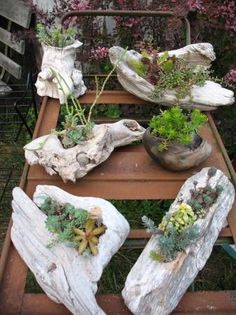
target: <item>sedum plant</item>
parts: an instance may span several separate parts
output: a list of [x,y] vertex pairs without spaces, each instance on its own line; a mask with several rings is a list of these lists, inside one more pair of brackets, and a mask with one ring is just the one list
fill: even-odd
[[164,216],[160,224],[159,225],[159,229],[165,234],[163,235],[168,235],[170,230],[174,229],[178,232],[180,232],[193,225],[197,218],[191,206],[183,202],[182,203],[177,205],[175,212],[170,215],[168,215]]
[[150,257],[154,260],[161,262],[168,262],[172,261],[177,257],[179,253],[184,251],[199,238],[199,233],[198,228],[194,223],[199,219],[203,219],[206,215],[211,207],[217,200],[217,199],[223,190],[223,186],[217,185],[214,188],[210,186],[209,181],[216,173],[216,168],[212,167],[209,168],[207,181],[205,187],[197,187],[197,182],[193,182],[194,188],[190,190],[190,199],[185,203],[181,201],[176,205],[174,211],[165,215],[158,227],[155,224],[152,220],[144,216],[142,220],[148,232],[153,234],[154,236],[158,236],[158,249],[150,252]]
[[172,142],[176,142],[183,145],[188,145],[192,143],[195,136],[198,130],[207,120],[207,115],[203,114],[197,109],[195,109],[190,112],[184,112],[180,107],[176,106],[167,110],[161,111],[160,115],[153,117],[150,122],[149,125],[151,132],[153,135],[159,138],[160,142],[158,146],[158,150],[161,151],[168,149],[168,147]]
[[50,28],[40,23],[38,23],[36,27],[37,31],[37,37],[41,43],[46,44],[44,45],[51,46],[61,48],[63,48],[70,45],[74,43],[75,40],[77,35],[77,31],[75,28],[71,27],[65,28],[59,25],[51,26]]
[[159,236],[158,241],[158,251],[150,251],[150,257],[154,260],[162,262],[167,262],[171,261],[175,259],[179,253],[183,251],[197,239],[199,234],[197,227],[193,226],[197,218],[190,206],[184,203],[176,205],[175,211],[171,214],[164,216],[158,228],[155,225],[153,221],[145,217],[142,218],[143,222],[147,229],[147,231]]
[[[89,213],[87,210],[74,207],[71,203],[60,204],[48,196],[44,201],[44,202],[41,206],[41,210],[48,216],[45,223],[47,228],[50,232],[55,233],[57,236],[56,242],[65,242],[69,245],[77,249],[80,255],[85,253],[94,255],[98,255],[98,250],[97,246],[99,242],[99,237],[106,232],[106,226],[100,222],[99,216],[100,210],[99,208],[95,208]],[[53,246],[54,242],[49,245]]]
[[177,102],[182,99],[188,96],[191,98],[191,90],[193,85],[202,86],[204,85],[206,80],[210,79],[210,72],[203,67],[190,65],[182,59],[178,59],[174,56],[169,56],[169,53],[167,51],[161,54],[154,50],[150,54],[145,50],[141,52],[142,57],[139,61],[132,59],[128,60],[129,64],[136,73],[155,86],[154,90],[151,96],[154,99],[162,97],[164,93],[171,90],[175,90],[176,94]]

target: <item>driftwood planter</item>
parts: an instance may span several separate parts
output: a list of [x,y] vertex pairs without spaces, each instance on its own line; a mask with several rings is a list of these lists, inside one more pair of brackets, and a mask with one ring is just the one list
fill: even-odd
[[[126,304],[135,315],[154,315],[158,314],[163,315],[170,314],[174,309],[198,273],[204,266],[211,253],[214,244],[221,230],[226,224],[226,220],[228,213],[232,206],[235,195],[234,187],[226,176],[218,169],[215,176],[211,177],[209,182],[210,186],[214,188],[218,184],[222,186],[223,190],[216,201],[210,208],[205,218],[199,219],[194,223],[199,229],[199,236],[196,242],[188,247],[185,252],[181,252],[175,260],[167,263],[154,261],[150,258],[150,251],[158,249],[158,235],[151,238],[135,264],[128,275],[122,294]],[[177,204],[182,200],[185,202],[191,197],[190,190],[194,188],[194,182],[197,181],[197,188],[205,187],[208,177],[208,172],[209,168],[204,168],[202,171],[191,177],[184,183],[174,202],[171,206],[168,213],[173,213]]]
[[[39,284],[48,296],[56,303],[63,303],[74,315],[101,315],[105,314],[97,304],[95,297],[97,289],[97,284],[102,274],[103,270],[113,256],[121,247],[129,232],[129,225],[125,218],[120,214],[112,204],[105,200],[99,198],[74,196],[54,186],[38,186],[33,198],[34,202],[19,188],[13,189],[13,199],[12,203],[13,211],[13,224],[11,232],[11,238],[17,250],[22,258],[34,274]],[[83,208],[90,212],[93,207],[100,207],[102,214],[102,221],[107,227],[106,232],[99,238],[98,251],[98,256],[82,256],[73,248],[69,247],[62,243],[59,243],[48,249],[48,245],[56,236],[49,232],[45,225],[46,216],[38,207],[48,195],[52,198],[62,204],[68,202],[78,208]]]
[[[76,40],[75,43],[71,45],[61,48],[43,45],[43,58],[41,67],[41,71],[38,75],[36,86],[38,95],[43,96],[48,96],[54,98],[59,98],[61,104],[64,103],[68,96],[72,93],[77,97],[84,94],[86,90],[82,77],[82,72],[74,67],[75,60],[76,56],[76,49],[82,45],[82,43]],[[55,74],[58,76],[58,80],[56,79]],[[62,92],[61,87],[64,87]],[[60,83],[57,83],[59,79]],[[52,70],[55,72],[53,74]]]
[[212,149],[211,145],[207,141],[203,140],[200,136],[196,135],[192,144],[188,145],[184,145],[177,143],[173,143],[168,146],[167,150],[159,151],[158,146],[160,143],[159,138],[151,134],[149,127],[145,132],[143,138],[143,143],[146,150],[150,157],[159,163],[164,167],[171,170],[178,171],[185,170],[198,165],[208,158],[211,153]]
[[[167,92],[160,98],[154,98],[150,96],[154,90],[154,86],[136,73],[129,64],[128,60],[131,59],[139,61],[143,56],[134,50],[127,51],[127,52],[119,63],[116,69],[117,73],[117,77],[124,89],[142,99],[151,102],[169,106],[175,105],[177,101],[175,90],[171,90]],[[234,104],[234,93],[230,90],[223,88],[220,84],[210,81],[206,81],[204,87],[193,86],[191,92],[191,97],[186,97],[178,102],[180,106],[187,109],[192,108],[197,108],[208,111],[217,109],[218,106],[229,105]],[[180,49],[174,50],[168,52],[170,56],[175,56],[184,60],[193,66],[200,65],[208,68],[213,60],[215,60],[215,56],[212,45],[208,43],[199,43],[186,46]],[[114,45],[109,51],[110,62],[114,64],[124,53],[124,49]]]
[[41,164],[50,175],[58,174],[62,177],[63,181],[69,180],[73,181],[86,175],[91,170],[108,158],[116,146],[117,147],[127,145],[134,141],[141,140],[145,129],[139,125],[136,121],[125,119],[112,124],[107,124],[95,125],[93,132],[95,136],[92,138],[77,145],[72,148],[64,149],[60,141],[56,135],[48,135],[37,138],[24,147],[26,160],[30,165]]

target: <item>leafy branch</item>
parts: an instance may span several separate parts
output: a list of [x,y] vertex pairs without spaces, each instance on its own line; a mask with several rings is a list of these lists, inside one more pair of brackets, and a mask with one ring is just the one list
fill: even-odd
[[[91,104],[87,118],[85,112],[85,108],[82,107],[79,101],[72,93],[67,96],[65,90],[69,91],[70,89],[65,79],[58,73],[51,68],[52,75],[56,80],[58,84],[60,90],[65,96],[65,104],[66,108],[65,121],[63,124],[64,130],[60,131],[53,131],[54,133],[61,137],[61,141],[65,148],[73,147],[75,145],[92,137],[92,131],[95,124],[91,121],[94,108],[103,92],[109,79],[126,53],[127,48],[114,65],[109,73],[106,77],[99,91],[99,81],[97,76],[95,76],[96,88],[96,94],[92,104]],[[72,105],[70,108],[68,100],[71,101]]]

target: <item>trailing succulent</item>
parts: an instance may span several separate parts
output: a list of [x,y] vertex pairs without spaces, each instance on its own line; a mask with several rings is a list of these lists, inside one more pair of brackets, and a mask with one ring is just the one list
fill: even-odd
[[204,68],[199,66],[198,67],[194,67],[182,59],[178,59],[174,56],[169,56],[169,53],[167,51],[161,54],[154,50],[150,53],[144,50],[141,53],[142,56],[140,60],[135,60],[130,58],[128,61],[129,64],[136,73],[156,87],[151,95],[152,98],[159,98],[163,96],[163,94],[169,90],[175,90],[177,99],[177,101],[184,98],[188,96],[191,98],[191,89],[193,85],[203,86],[206,80],[210,79],[210,72]]
[[162,111],[158,116],[154,116],[151,120],[149,124],[150,130],[153,135],[159,138],[160,142],[158,146],[158,150],[161,151],[168,149],[168,146],[174,141],[183,145],[191,144],[196,134],[198,129],[207,121],[207,115],[203,114],[197,109],[195,109],[190,112],[184,112],[184,110],[177,106],[176,106],[166,110]]
[[[82,143],[88,140],[94,136],[93,129],[95,124],[92,120],[92,114],[95,106],[98,100],[102,94],[108,81],[112,74],[115,70],[118,64],[123,57],[123,54],[114,65],[112,69],[108,74],[104,80],[100,87],[99,81],[97,76],[95,76],[96,88],[96,95],[87,113],[83,107],[82,107],[78,99],[72,94],[66,99],[65,104],[65,120],[62,125],[63,125],[63,130],[59,131],[53,130],[52,133],[57,135],[61,141],[62,145],[66,149]],[[51,69],[51,70],[57,81],[60,89],[64,92],[66,87],[69,89],[65,80],[57,73]],[[126,53],[126,49],[124,53]]]
[[[40,208],[43,212],[47,214],[46,226],[49,231],[53,233],[57,234],[57,238],[56,242],[66,242],[69,245],[77,249],[79,254],[88,254],[97,255],[98,253],[97,245],[98,245],[100,236],[105,233],[106,227],[99,219],[100,209],[96,208],[92,209],[90,213],[87,210],[74,207],[71,203],[60,204],[48,196],[44,201]],[[49,245],[53,245],[55,242],[54,242]]]
[[169,262],[175,259],[179,253],[185,251],[187,247],[196,241],[199,236],[199,232],[195,223],[198,219],[202,219],[206,216],[209,209],[216,201],[220,194],[223,190],[223,186],[217,185],[214,188],[209,185],[209,179],[216,174],[217,170],[213,167],[209,169],[207,182],[205,187],[197,187],[198,182],[194,182],[194,188],[190,190],[191,198],[185,203],[180,200],[172,213],[167,213],[157,228],[153,221],[145,216],[142,219],[143,223],[147,229],[147,231],[155,236],[158,236],[158,250],[151,251],[150,256],[152,259],[160,262]]

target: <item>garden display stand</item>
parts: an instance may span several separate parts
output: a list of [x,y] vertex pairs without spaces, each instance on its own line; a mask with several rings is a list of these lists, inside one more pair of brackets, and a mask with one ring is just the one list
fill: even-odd
[[[25,166],[20,185],[23,190],[31,197],[37,185],[42,184],[58,186],[72,194],[83,196],[91,196],[109,199],[131,200],[162,199],[174,199],[184,181],[194,173],[207,166],[214,166],[221,170],[236,184],[234,172],[222,142],[212,119],[208,113],[209,121],[202,131],[205,137],[213,147],[213,153],[206,162],[196,169],[178,173],[166,171],[149,158],[142,145],[132,146],[121,148],[112,153],[110,158],[85,177],[74,183],[63,183],[60,177],[55,175],[51,176],[47,174],[41,166]],[[13,246],[10,240],[10,233],[11,225],[9,228],[1,257],[0,270],[1,285],[0,290],[0,313],[5,315],[12,314],[36,314],[65,315],[70,313],[63,305],[54,303],[44,294],[32,294],[24,292],[26,278],[28,269]],[[225,312],[233,315],[236,311],[236,291],[210,291],[206,292],[187,292],[173,313],[198,314],[209,314],[209,308],[215,314]],[[47,134],[51,129],[55,128],[60,107],[59,101],[45,97],[42,104],[34,134],[34,138]],[[120,295],[97,295],[98,303],[106,314],[130,314],[123,302]],[[100,104],[123,104],[141,104],[146,103],[124,91],[105,91],[99,100]],[[235,204],[228,217],[228,226],[221,231],[217,244],[234,244],[236,240],[236,208]],[[143,230],[132,230],[125,245],[134,248],[143,247],[150,236]],[[96,92],[90,91],[80,98],[82,104],[90,104]]]
[[[210,114],[208,114],[208,123],[202,128],[202,135],[212,146],[212,154],[207,160],[197,168],[179,173],[165,170],[148,157],[143,145],[129,146],[117,149],[112,154],[110,158],[86,176],[75,183],[70,182],[64,183],[58,175],[49,176],[40,165],[31,166],[25,165],[22,176],[20,186],[31,199],[37,185],[52,185],[57,186],[72,194],[85,197],[90,196],[108,199],[129,200],[142,200],[175,199],[178,192],[184,181],[204,167],[213,166],[224,172],[236,186],[236,176],[226,151]],[[11,242],[10,238],[11,222],[10,222],[0,260],[0,314],[9,315],[17,314],[30,315],[67,315],[71,313],[61,304],[57,304],[49,299],[45,294],[34,294],[25,292],[25,286],[28,269]],[[236,290],[229,291],[219,291],[187,292],[175,310],[172,314],[216,314],[225,314],[232,315],[236,313]],[[34,133],[33,139],[47,134],[56,126],[60,108],[59,100],[44,97]],[[120,295],[106,294],[97,296],[98,303],[107,315],[126,315],[131,314],[125,305]],[[142,104],[149,105],[146,101],[141,100],[125,91],[104,91],[97,104],[134,104],[138,105]],[[228,224],[221,232],[216,244],[236,244],[236,203],[235,203],[227,218]],[[131,230],[127,240],[123,246],[131,248],[143,248],[150,237],[144,230]],[[92,104],[96,91],[88,91],[80,99],[81,104]],[[99,11],[99,15],[103,15],[104,11]],[[145,122],[141,119],[140,123]],[[105,12],[109,15],[109,11]]]

